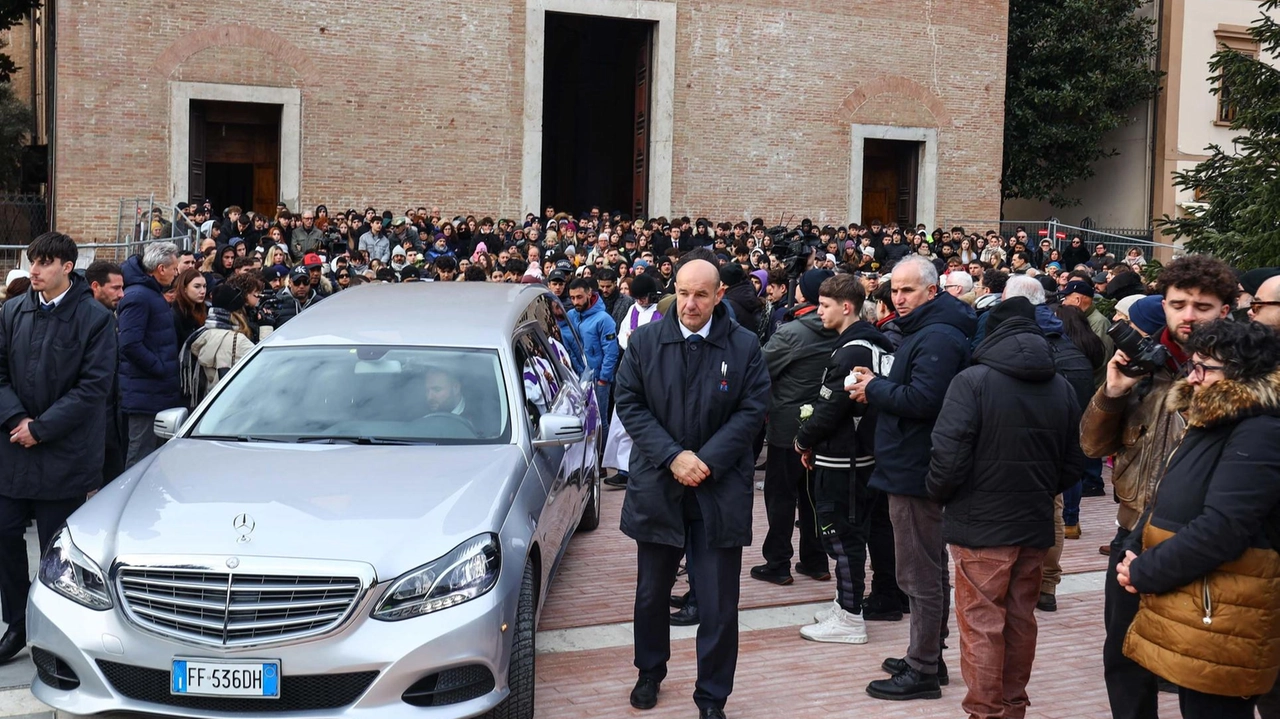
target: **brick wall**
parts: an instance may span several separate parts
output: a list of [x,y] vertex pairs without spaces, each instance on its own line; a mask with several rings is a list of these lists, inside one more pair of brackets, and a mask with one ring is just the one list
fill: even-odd
[[[104,239],[114,232],[118,198],[151,195],[169,199],[169,81],[293,86],[302,90],[302,202],[340,208],[373,205],[399,210],[422,204],[495,215],[522,215],[521,198],[525,3],[521,0],[437,0],[433,2],[329,0],[306,3],[239,4],[123,0],[59,7],[58,227],[83,240]],[[939,131],[938,218],[998,216],[1007,0],[732,0],[725,2],[679,2],[672,202],[674,212],[721,217],[776,216],[785,210],[822,220],[845,221],[850,167],[850,122],[937,127]]]

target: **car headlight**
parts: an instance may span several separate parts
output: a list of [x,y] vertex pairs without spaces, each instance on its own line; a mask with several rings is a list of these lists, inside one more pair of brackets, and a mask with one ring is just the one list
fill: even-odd
[[42,583],[54,591],[69,599],[89,608],[100,611],[110,609],[113,604],[102,571],[97,564],[74,545],[69,530],[64,526],[52,538],[40,561],[39,578]]
[[372,617],[379,620],[396,621],[438,611],[478,597],[490,591],[497,582],[500,569],[500,548],[498,537],[493,534],[483,534],[468,540],[441,558],[409,572],[401,577],[387,590]]

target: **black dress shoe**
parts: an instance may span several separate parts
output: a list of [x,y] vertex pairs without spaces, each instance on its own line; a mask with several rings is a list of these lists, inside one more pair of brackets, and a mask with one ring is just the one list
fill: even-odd
[[722,709],[716,707],[700,708],[700,719],[727,719]]
[[644,710],[651,709],[656,706],[660,685],[660,681],[645,676],[641,676],[636,683],[630,695],[630,705],[637,709]]
[[675,609],[681,609],[687,605],[689,596],[689,592],[685,592],[684,594],[678,595],[671,595],[669,601],[671,607]]
[[6,662],[12,659],[26,647],[27,637],[24,623],[17,623],[9,626],[5,633],[0,639],[0,663]]
[[[891,675],[899,674],[910,667],[903,658],[887,658],[882,664],[882,670]],[[947,686],[949,683],[948,671],[944,661],[940,656],[938,666],[937,678],[939,686]]]
[[1103,497],[1107,496],[1106,493],[1105,488],[1086,488],[1082,490],[1082,496],[1087,497]]
[[608,476],[602,480],[603,485],[611,488],[620,489],[625,489],[627,485],[628,475],[618,473]]
[[867,687],[866,692],[874,698],[885,700],[902,701],[920,699],[940,699],[942,695],[937,675],[925,675],[908,666],[903,672],[894,675],[888,679],[872,681]]
[[1056,598],[1055,595],[1041,592],[1038,600],[1036,606],[1037,609],[1044,612],[1056,612],[1057,608]]
[[790,573],[785,570],[779,571],[767,564],[751,567],[750,574],[752,578],[782,586],[789,585],[794,581]]
[[865,621],[901,621],[904,616],[899,603],[896,597],[888,597],[881,595],[871,594],[863,601],[863,617]]
[[801,563],[797,563],[794,568],[797,573],[808,577],[817,581],[830,581],[831,575],[827,569],[815,570],[804,567]]
[[670,615],[669,621],[672,626],[691,626],[699,624],[698,612],[696,608],[692,608],[686,605]]

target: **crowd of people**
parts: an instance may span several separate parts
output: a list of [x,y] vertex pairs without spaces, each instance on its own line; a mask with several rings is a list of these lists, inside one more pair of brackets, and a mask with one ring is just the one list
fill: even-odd
[[[360,284],[467,281],[545,285],[559,300],[559,338],[576,370],[594,379],[599,405],[609,409],[605,484],[625,491],[621,529],[638,544],[634,707],[655,706],[669,659],[668,625],[699,625],[696,702],[703,717],[722,717],[736,664],[738,583],[743,547],[751,545],[751,493],[761,489],[769,525],[751,578],[778,585],[834,579],[834,599],[799,634],[813,641],[863,645],[875,638],[867,622],[910,621],[906,653],[887,658],[866,693],[887,700],[937,699],[950,680],[944,660],[953,587],[968,716],[1023,718],[1036,646],[1036,611],[1055,611],[1063,543],[1080,539],[1080,497],[1105,495],[1103,464],[1109,462],[1118,531],[1099,550],[1108,556],[1103,664],[1113,717],[1154,719],[1161,680],[1177,688],[1183,717],[1280,717],[1273,693],[1280,662],[1280,411],[1280,268],[1238,272],[1210,256],[1186,256],[1159,269],[1136,248],[1116,257],[1105,245],[965,230],[883,225],[768,227],[765,223],[631,217],[594,208],[576,217],[550,207],[519,220],[442,216],[437,209],[292,212],[282,205],[271,219],[233,206],[218,214],[207,204],[182,204],[172,224],[157,214],[146,228],[156,240],[120,264],[98,260],[79,273],[72,238],[48,232],[29,246],[30,271],[10,273],[0,325],[0,420],[12,440],[0,446],[0,596],[9,629],[0,641],[0,660],[21,651],[27,567],[21,534],[31,517],[44,538],[92,492],[155,450],[154,415],[172,407],[193,406],[261,340],[309,306]],[[680,562],[688,572],[690,592],[671,595]]]

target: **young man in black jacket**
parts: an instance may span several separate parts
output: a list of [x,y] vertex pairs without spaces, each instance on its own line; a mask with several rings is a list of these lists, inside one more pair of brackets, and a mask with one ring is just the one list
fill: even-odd
[[30,587],[25,532],[28,519],[34,519],[41,547],[45,547],[92,490],[101,487],[106,443],[107,416],[117,367],[117,335],[114,315],[95,299],[88,282],[73,271],[79,253],[72,238],[52,231],[35,239],[26,250],[31,264],[31,289],[8,300],[0,311],[0,425],[6,433],[0,444],[0,606],[7,628],[0,640],[0,663],[11,659],[26,646],[26,598]]
[[[893,348],[888,339],[868,322],[859,319],[866,296],[861,281],[849,274],[837,274],[820,285],[818,314],[825,329],[840,333],[824,372],[819,398],[807,420],[803,407],[794,445],[805,467],[814,473],[813,488],[819,539],[835,563],[837,594],[834,606],[819,613],[816,624],[801,628],[801,636],[814,641],[859,644],[868,641],[862,610],[869,510],[878,493],[866,487],[874,465],[874,411],[854,401],[844,389],[845,378],[856,367],[876,367]],[[894,569],[872,559],[878,581],[892,574]],[[892,558],[892,533],[888,543]]]
[[943,532],[955,562],[955,602],[961,645],[961,669],[968,691],[960,706],[970,716],[1023,716],[1028,702],[1025,690],[1035,655],[1037,631],[1035,613],[1044,558],[1054,543],[1055,496],[1078,481],[1084,464],[1078,434],[1081,408],[1069,381],[1056,372],[1053,351],[1036,321],[1035,309],[1025,297],[1011,297],[988,313],[987,338],[974,350],[973,366],[958,374],[947,389],[944,404],[931,435],[932,448],[927,487],[930,499],[945,505]]

